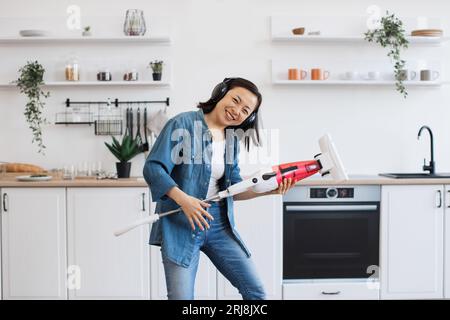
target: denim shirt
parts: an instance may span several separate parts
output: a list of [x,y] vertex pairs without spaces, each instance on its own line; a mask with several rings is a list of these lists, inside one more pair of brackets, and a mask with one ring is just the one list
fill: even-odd
[[[149,186],[153,202],[157,202],[155,212],[160,213],[179,208],[178,204],[165,194],[173,187],[177,186],[187,194],[199,199],[206,199],[211,173],[212,143],[212,136],[205,121],[203,112],[200,108],[198,111],[184,112],[179,114],[168,121],[155,142],[146,160],[143,171],[144,177]],[[193,231],[187,218],[183,212],[179,212],[163,217],[152,225],[149,244],[161,246],[169,259],[181,266],[188,267],[193,256],[195,237],[198,232],[202,232],[198,227]],[[223,190],[236,183],[242,181],[238,164],[239,142],[235,135],[226,135],[225,152],[225,174],[219,181],[219,190]],[[227,213],[233,235],[248,257],[251,255],[235,228],[233,209],[233,197],[226,197]]]

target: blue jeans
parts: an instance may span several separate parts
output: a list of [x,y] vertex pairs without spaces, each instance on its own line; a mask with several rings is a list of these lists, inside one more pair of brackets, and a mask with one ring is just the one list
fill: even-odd
[[162,249],[162,258],[164,266],[168,296],[169,300],[194,300],[194,285],[201,251],[206,254],[220,272],[230,281],[232,285],[238,289],[244,300],[252,300],[265,299],[265,291],[263,285],[256,272],[255,266],[251,258],[247,256],[239,244],[235,239],[231,231],[227,215],[226,204],[218,202],[212,202],[207,211],[214,217],[214,221],[209,221],[210,229],[206,229],[202,232],[196,225],[194,255],[191,264],[186,268],[175,263],[167,258]]

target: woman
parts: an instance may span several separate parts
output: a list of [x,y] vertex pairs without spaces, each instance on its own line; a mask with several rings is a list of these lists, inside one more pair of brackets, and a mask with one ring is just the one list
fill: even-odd
[[264,288],[257,274],[248,250],[235,228],[233,210],[233,201],[250,199],[259,196],[278,193],[283,194],[291,187],[291,181],[284,180],[277,190],[261,194],[249,190],[236,196],[209,203],[202,201],[236,183],[242,181],[238,163],[239,141],[243,139],[248,152],[250,145],[250,139],[259,146],[258,121],[257,115],[261,104],[262,98],[256,86],[250,81],[240,78],[227,78],[215,87],[209,100],[198,105],[199,110],[181,113],[168,121],[155,143],[146,161],[143,172],[145,179],[150,187],[153,201],[157,201],[156,212],[165,212],[181,206],[182,212],[164,217],[153,225],[149,244],[160,245],[169,299],[193,299],[195,278],[199,261],[200,251],[204,252],[224,276],[237,288],[244,299],[265,299]]

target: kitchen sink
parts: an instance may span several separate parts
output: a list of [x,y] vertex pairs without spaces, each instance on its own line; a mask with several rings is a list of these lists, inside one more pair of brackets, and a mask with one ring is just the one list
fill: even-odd
[[420,178],[424,179],[429,178],[427,179],[440,178],[450,178],[450,173],[436,173],[432,174],[426,173],[380,173],[379,175],[381,176],[398,179],[415,179]]

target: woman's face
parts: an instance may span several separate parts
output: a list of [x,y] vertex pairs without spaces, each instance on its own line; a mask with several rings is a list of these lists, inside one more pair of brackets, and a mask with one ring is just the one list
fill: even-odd
[[244,88],[240,87],[235,87],[228,91],[224,97],[219,101],[213,111],[218,122],[222,125],[226,127],[231,126],[237,126],[241,124],[255,109],[258,101],[257,96],[250,91]]

